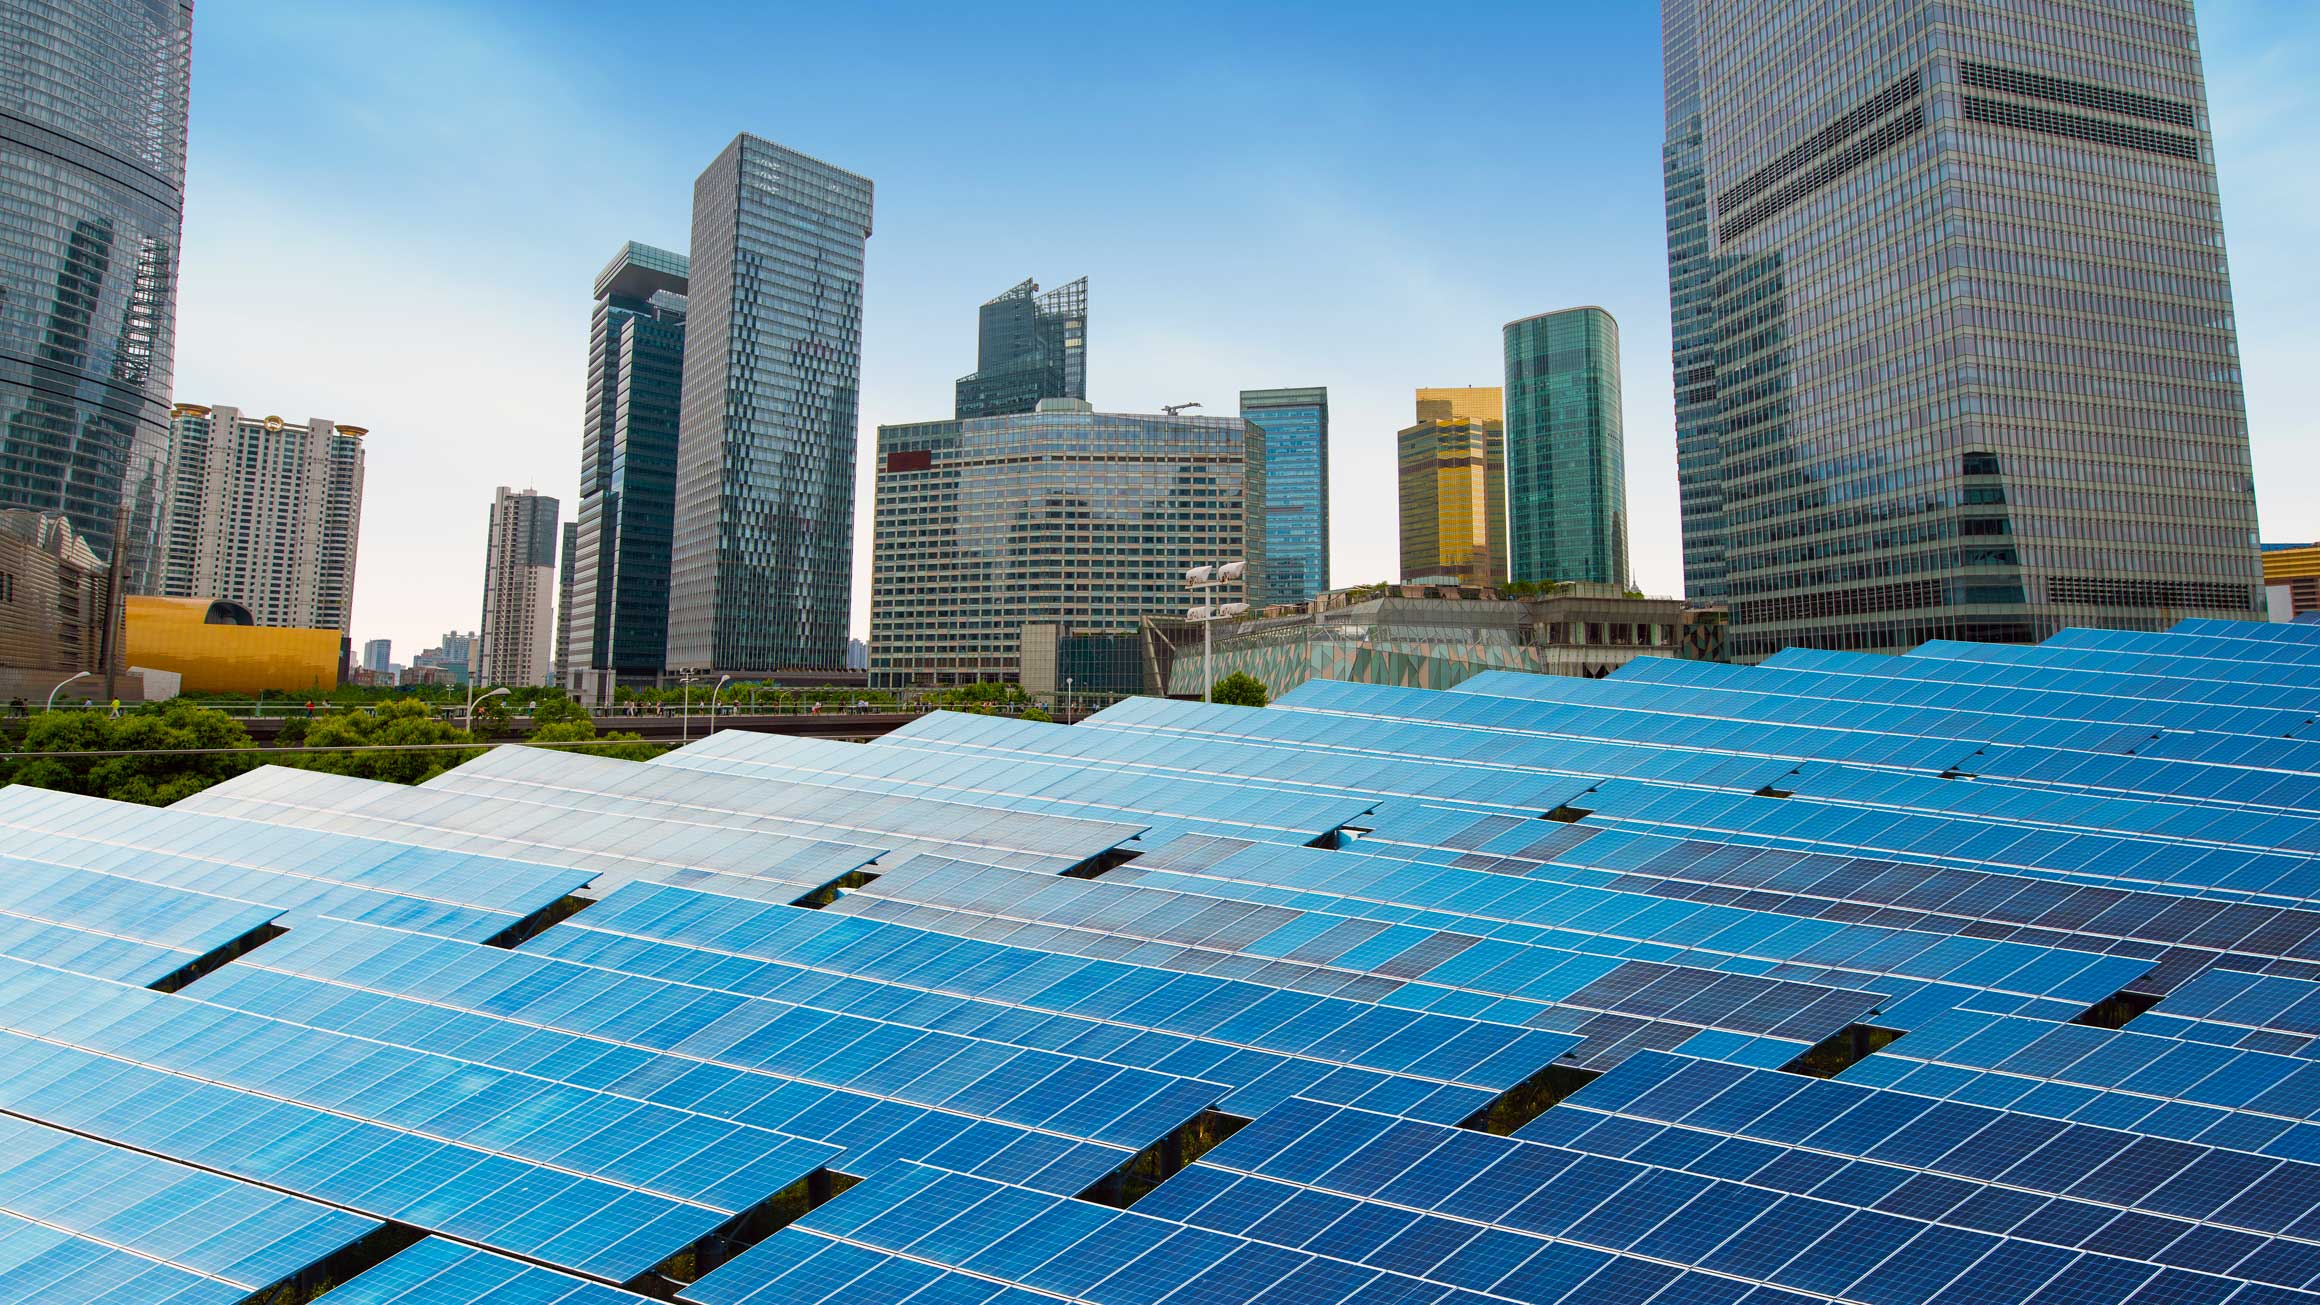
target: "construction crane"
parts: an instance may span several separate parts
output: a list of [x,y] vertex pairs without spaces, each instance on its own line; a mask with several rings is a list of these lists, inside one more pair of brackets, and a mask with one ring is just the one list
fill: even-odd
[[1161,411],[1167,416],[1173,417],[1188,409],[1204,406],[1197,402],[1172,405],[1162,405]]

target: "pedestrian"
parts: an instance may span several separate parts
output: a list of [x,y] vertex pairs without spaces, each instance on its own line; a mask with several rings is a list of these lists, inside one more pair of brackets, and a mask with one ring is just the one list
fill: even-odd
[[19,695],[11,699],[9,713],[11,717],[26,717],[28,713],[28,705],[23,697]]
[[117,719],[121,717],[122,713],[122,705],[121,700],[116,697],[111,702],[111,708],[110,713],[112,718]]

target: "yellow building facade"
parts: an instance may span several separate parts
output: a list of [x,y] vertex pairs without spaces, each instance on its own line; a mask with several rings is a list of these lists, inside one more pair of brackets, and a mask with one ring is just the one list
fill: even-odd
[[2262,554],[2264,579],[2271,616],[2276,620],[2289,620],[2320,611],[2320,543],[2295,546],[2266,545]]
[[247,609],[235,603],[212,599],[129,596],[124,602],[126,660],[131,666],[178,673],[181,691],[255,694],[263,690],[321,693],[337,687],[343,640],[339,630],[255,626]]
[[1400,580],[1450,576],[1463,585],[1492,586],[1503,584],[1507,574],[1503,393],[1501,387],[1426,387],[1415,391],[1415,424],[1398,432]]

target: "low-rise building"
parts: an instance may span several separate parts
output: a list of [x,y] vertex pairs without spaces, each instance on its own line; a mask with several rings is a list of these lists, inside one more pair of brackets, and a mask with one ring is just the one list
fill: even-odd
[[1573,583],[1530,596],[1511,597],[1492,587],[1406,584],[1375,585],[1324,593],[1308,603],[1271,607],[1241,619],[1220,623],[1209,633],[1214,647],[1204,653],[1200,626],[1180,621],[1148,622],[1146,645],[1170,697],[1198,697],[1213,679],[1242,671],[1261,681],[1273,697],[1314,678],[1441,689],[1492,669],[1601,678],[1633,659],[1658,656],[1722,661],[1722,612],[1690,608],[1680,599],[1643,597],[1610,585]]
[[242,604],[221,598],[133,596],[125,598],[124,644],[131,665],[177,674],[184,692],[255,694],[267,690],[295,693],[322,693],[339,685],[346,642],[338,630],[258,625],[254,614]]
[[2268,616],[2273,622],[2286,622],[2320,616],[2320,543],[2302,544],[2268,544],[2263,546],[2262,557]]

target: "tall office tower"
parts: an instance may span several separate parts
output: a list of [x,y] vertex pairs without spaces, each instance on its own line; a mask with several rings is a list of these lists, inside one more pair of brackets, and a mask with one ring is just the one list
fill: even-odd
[[1264,505],[1266,564],[1262,595],[1267,604],[1304,602],[1329,588],[1329,496],[1328,399],[1325,387],[1241,391],[1240,416],[1265,431],[1266,495]]
[[751,672],[842,665],[849,621],[864,257],[873,212],[870,180],[747,134],[737,137],[698,179],[694,198],[689,307],[680,411],[666,659],[669,668]]
[[1508,504],[1508,574],[1511,581],[1545,584],[1574,581],[1626,586],[1629,572],[1618,327],[1609,313],[1598,307],[1581,307],[1520,319],[1503,327],[1505,362],[1505,455]]
[[556,627],[558,500],[529,490],[517,492],[503,486],[496,489],[487,524],[487,550],[481,623],[471,646],[470,665],[474,682],[485,685],[529,686],[550,684]]
[[579,528],[577,522],[564,522],[561,528],[561,544],[559,552],[557,619],[555,644],[550,683],[565,685],[571,650],[574,594],[574,578],[577,566]]
[[1503,395],[1498,387],[1420,388],[1416,393],[1416,423],[1398,432],[1398,456],[1401,580],[1452,577],[1463,585],[1490,586],[1505,583],[1507,551]]
[[[0,82],[0,198],[8,212],[0,233],[0,507],[60,518],[108,565],[118,544],[122,589],[147,593],[157,581],[159,532],[165,504],[175,304],[187,127],[192,12],[191,0],[46,0],[32,5],[17,0],[0,13],[8,73]],[[45,625],[47,614],[14,604],[0,607],[0,650],[46,644],[32,628],[23,644],[5,634],[9,624]]]
[[1045,398],[1086,399],[1085,354],[1088,281],[1084,277],[1042,295],[1035,281],[1028,279],[982,305],[979,312],[977,371],[956,381],[954,416],[960,419],[1029,413]]
[[296,426],[277,416],[252,417],[231,406],[177,405],[172,411],[168,501],[158,591],[165,596],[219,598],[241,603],[261,626],[350,630],[365,468],[364,429],[315,418]]
[[[2068,624],[2154,629],[2186,616],[2254,616],[2261,600],[2247,432],[2196,30],[2188,0],[2149,0],[2129,16],[2097,0],[2052,0],[2032,8],[1894,0],[1879,4],[1667,1],[1671,289],[1685,358],[1687,296],[1707,277],[1715,343],[1712,417],[1681,432],[1693,478],[1715,481],[1685,506],[1694,593],[1713,588],[1720,554],[1734,657],[1758,658],[1789,644],[1896,651],[1936,637],[2026,643]],[[1683,158],[1696,107],[1704,219],[1697,237],[1684,222]]]
[[1721,605],[1726,601],[1722,503],[1716,411],[1716,324],[1703,153],[1697,27],[1698,0],[1663,0],[1663,57],[1667,135],[1662,149],[1669,259],[1674,406],[1683,567],[1687,599],[1701,606]]
[[562,654],[558,683],[585,702],[608,703],[617,680],[651,681],[664,669],[669,605],[669,577],[688,282],[687,256],[629,241],[596,278],[583,439],[575,558],[565,580],[570,589],[568,646]]
[[374,672],[387,670],[392,663],[391,640],[387,639],[367,640],[363,646],[363,668]]
[[[1135,633],[1146,615],[1180,615],[1191,603],[1183,573],[1195,565],[1245,558],[1252,578],[1264,575],[1265,436],[1260,427],[1236,417],[1156,416],[1098,413],[1084,400],[1046,399],[1034,413],[879,427],[869,658],[872,684],[889,687],[1018,680],[1022,627],[1026,622],[1051,623],[1078,633]],[[1263,595],[1223,592],[1215,601],[1258,600]]]

